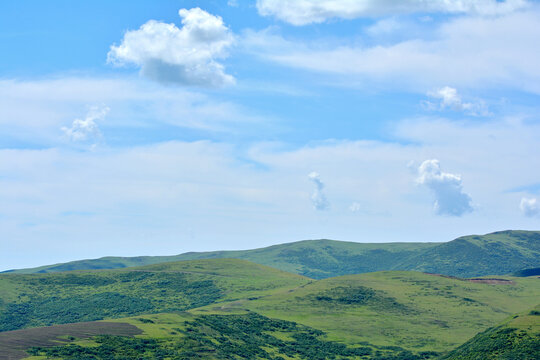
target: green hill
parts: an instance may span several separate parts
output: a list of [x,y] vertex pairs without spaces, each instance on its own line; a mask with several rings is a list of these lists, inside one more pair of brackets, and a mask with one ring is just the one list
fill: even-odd
[[272,268],[241,260],[231,259],[217,259],[213,260],[199,260],[161,264],[123,270],[84,271],[46,274],[0,274],[0,331],[5,331],[40,326],[124,317],[137,314],[187,310],[221,301],[228,301],[246,297],[262,296],[284,289],[289,289],[309,283],[309,279]]
[[465,236],[426,250],[419,254],[403,261],[396,265],[398,269],[419,271],[464,277],[509,274],[523,269],[536,267],[540,266],[540,232],[524,231],[502,231],[480,236]]
[[533,360],[540,359],[540,306],[537,306],[535,309],[511,318],[500,325],[489,329],[479,334],[456,349],[443,359],[447,360],[479,360],[514,359]]
[[397,262],[410,257],[418,255],[423,251],[437,245],[436,243],[379,243],[375,244],[347,242],[331,240],[307,240],[298,242],[276,245],[259,249],[236,251],[191,252],[173,256],[109,257],[91,260],[83,260],[34,268],[9,271],[15,273],[45,273],[77,270],[100,269],[111,269],[169,262],[199,259],[228,258],[242,259],[265,265],[317,279],[343,275],[392,269]]
[[15,273],[47,273],[73,270],[112,269],[185,260],[221,258],[234,258],[246,260],[317,279],[353,274],[390,270],[412,270],[463,277],[509,274],[523,269],[540,267],[540,231],[503,231],[480,236],[465,236],[446,243],[359,243],[328,240],[309,240],[277,245],[259,249],[239,251],[194,252],[173,256],[135,257],[107,257],[99,259],[77,261],[34,268],[9,271]]
[[[350,345],[366,343],[379,347],[396,346],[411,351],[448,351],[465,342],[479,332],[502,321],[507,317],[535,306],[540,300],[540,280],[536,278],[524,278],[502,277],[498,280],[477,279],[471,280],[445,277],[405,271],[391,271],[351,275],[317,281],[287,293],[281,293],[261,298],[254,301],[238,301],[228,304],[220,304],[219,310],[246,309],[265,316],[297,322],[326,332],[331,340],[341,341]],[[202,308],[214,312],[216,307],[211,305]]]
[[[170,307],[178,301],[170,294],[158,295],[159,306],[149,311],[110,321],[134,325],[144,333],[133,337],[111,336],[95,336],[91,338],[71,339],[70,344],[53,347],[36,347],[30,350],[36,360],[48,357],[67,359],[93,358],[97,359],[128,358],[224,359],[228,358],[301,359],[339,359],[408,360],[435,359],[471,339],[478,333],[496,325],[512,314],[522,312],[536,305],[540,296],[540,279],[508,277],[468,280],[404,271],[379,272],[313,281],[294,275],[275,273],[263,274],[268,268],[239,261],[205,260],[194,262],[154,265],[143,269],[170,274],[180,271],[184,273],[211,276],[219,290],[229,289],[228,293],[199,307],[172,312]],[[148,282],[138,281],[116,291],[122,294],[132,294],[138,288],[144,290],[137,296],[144,297],[144,291],[149,291]],[[139,273],[139,269],[75,273],[90,276],[94,274],[101,279],[102,273],[114,278],[114,274]],[[44,274],[40,275],[2,275],[18,278],[34,277],[64,280],[65,274]],[[82,289],[66,286],[63,295],[81,293]],[[272,285],[277,278],[282,284]]]

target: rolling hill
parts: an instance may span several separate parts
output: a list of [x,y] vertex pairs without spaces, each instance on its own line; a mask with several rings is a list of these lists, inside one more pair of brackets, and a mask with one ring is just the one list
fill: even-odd
[[[288,359],[376,359],[407,360],[434,359],[444,355],[488,328],[495,326],[513,314],[523,312],[536,306],[540,297],[540,280],[536,277],[509,277],[464,279],[406,271],[386,271],[336,277],[316,281],[268,267],[237,259],[211,259],[164,263],[126,269],[81,271],[45,274],[0,274],[0,341],[12,339],[19,333],[5,330],[33,328],[32,335],[25,334],[24,342],[35,360],[48,357],[67,359],[93,358],[98,359],[120,358],[207,359],[231,358],[232,354],[243,358]],[[141,332],[132,331],[134,336],[109,335],[105,325],[101,333],[81,336],[77,328],[61,337],[63,343],[53,346],[49,343],[58,337],[58,328],[50,325],[102,319],[122,324],[122,330],[134,325]],[[39,345],[33,336],[43,340],[47,345]]]
[[476,235],[466,236],[444,243],[360,243],[329,240],[309,240],[272,246],[259,249],[239,251],[193,252],[174,256],[134,257],[108,257],[91,260],[84,260],[29,269],[13,270],[12,273],[45,273],[75,270],[102,269],[112,269],[185,260],[221,258],[234,258],[246,260],[317,279],[353,274],[390,270],[411,270],[463,277],[509,274],[521,270],[540,266],[540,231],[502,231],[480,236]]
[[43,274],[0,274],[0,331],[14,330],[32,327],[116,318],[146,313],[181,311],[202,306],[221,301],[230,301],[239,298],[262,296],[283,289],[289,289],[308,284],[311,280],[298,275],[284,272],[276,269],[238,259],[216,259],[212,260],[199,260],[152,265],[140,268]]

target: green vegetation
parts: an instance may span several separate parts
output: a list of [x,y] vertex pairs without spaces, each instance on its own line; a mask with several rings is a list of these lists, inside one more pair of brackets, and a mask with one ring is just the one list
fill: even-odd
[[[483,352],[496,354],[500,359],[526,357],[538,349],[539,308],[540,282],[537,277],[493,276],[469,279],[411,271],[382,271],[316,280],[239,259],[206,259],[163,263],[131,268],[34,274],[0,274],[0,344],[13,353],[31,349],[32,360],[51,358],[74,359],[241,359],[432,359],[448,354],[449,359],[474,358]],[[455,240],[459,250],[482,245],[488,252],[501,246],[527,248],[533,253],[537,246],[529,235],[495,233],[482,239],[466,238]],[[61,343],[50,343],[59,339],[58,327],[40,327],[46,325],[96,320],[134,326],[143,333],[133,332],[112,334],[98,328],[89,336],[62,332]],[[497,325],[517,312],[523,314],[502,325]],[[489,262],[479,257],[479,266],[489,268]],[[291,248],[312,244],[312,242],[289,244]],[[436,250],[440,245],[430,244],[426,251]],[[22,349],[20,331],[25,332]],[[309,263],[295,253],[304,265]],[[433,263],[441,260],[433,254]],[[309,251],[306,256],[316,259]],[[501,268],[508,266],[501,260]]]
[[474,360],[509,359],[535,360],[540,358],[540,307],[537,307],[528,313],[512,317],[512,319],[496,327],[491,328],[477,335],[473,338],[457,348],[444,358],[448,360]]
[[400,263],[398,267],[404,270],[411,270],[442,274],[463,277],[469,277],[491,275],[500,275],[509,274],[523,269],[536,267],[540,266],[540,232],[524,231],[503,231],[481,236],[466,236],[427,250]]
[[308,283],[308,279],[274,269],[240,260],[226,259],[161,264],[127,270],[24,275],[6,274],[0,276],[0,289],[7,289],[0,293],[0,332],[30,327],[125,317],[138,314],[177,311],[200,307],[221,300],[232,300],[239,296],[248,297],[255,295],[261,296],[284,288],[288,289]]
[[518,271],[512,274],[513,276],[520,277],[536,276],[540,276],[540,267],[538,268],[526,269]]
[[316,279],[320,279],[344,275],[389,270],[412,270],[463,277],[509,274],[521,270],[540,266],[540,232],[526,231],[504,231],[480,236],[467,236],[445,243],[380,243],[376,244],[347,242],[328,240],[310,240],[272,246],[266,248],[242,251],[224,251],[197,253],[187,253],[174,256],[121,258],[123,257],[109,257],[92,260],[85,260],[30,269],[15,270],[14,273],[43,273],[76,270],[120,268],[185,260],[224,258],[238,258]]
[[378,347],[370,345],[351,346],[327,340],[324,332],[292,322],[272,319],[253,313],[235,315],[204,315],[179,323],[173,334],[156,339],[134,338],[111,336],[100,336],[95,338],[95,343],[84,346],[75,344],[45,348],[36,346],[28,351],[31,355],[37,356],[60,357],[64,359],[166,359],[193,359],[198,358],[221,359],[332,359],[415,360],[434,358],[437,354],[433,352],[424,352],[416,354],[398,347]]
[[414,272],[377,272],[321,280],[285,293],[279,293],[254,300],[243,300],[227,303],[221,303],[218,307],[211,305],[192,310],[195,314],[216,313],[230,311],[249,310],[269,317],[292,321],[324,331],[330,339],[352,345],[365,342],[379,346],[397,346],[412,351],[430,351],[443,352],[448,351],[465,342],[479,332],[502,321],[508,316],[535,306],[540,298],[540,281],[535,278],[504,278],[511,281],[494,284],[472,282],[461,279],[437,276]]

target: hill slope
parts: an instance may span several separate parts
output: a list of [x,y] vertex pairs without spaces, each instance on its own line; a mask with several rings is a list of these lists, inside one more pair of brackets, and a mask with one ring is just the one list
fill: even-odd
[[489,329],[479,334],[456,349],[443,359],[448,360],[479,360],[512,359],[540,359],[540,305],[526,313],[516,316],[500,325]]
[[44,273],[76,270],[121,268],[183,260],[221,258],[234,258],[247,260],[264,265],[318,279],[351,274],[390,270],[412,270],[463,277],[507,274],[526,269],[540,266],[540,232],[530,231],[505,231],[479,236],[465,236],[446,243],[379,243],[375,244],[347,242],[328,240],[310,240],[278,245],[258,249],[241,251],[193,252],[174,256],[140,257],[125,258],[119,257],[109,257],[92,260],[84,260],[29,269],[15,270],[14,273]]
[[77,270],[100,269],[111,269],[162,263],[167,262],[200,259],[229,258],[242,259],[315,278],[324,278],[348,274],[369,272],[390,269],[397,262],[403,259],[420,254],[423,250],[433,247],[437,243],[383,243],[377,244],[346,242],[331,240],[306,240],[297,242],[277,245],[259,249],[236,251],[192,252],[171,256],[113,257],[76,261],[33,268],[8,271],[14,273],[45,273]]
[[221,301],[228,301],[246,297],[263,296],[283,289],[287,290],[309,283],[309,279],[272,268],[236,259],[216,259],[179,262],[154,265],[126,270],[87,271],[46,274],[0,274],[0,331],[6,331],[39,326],[116,318],[139,314],[186,310]]
[[[241,289],[232,296],[201,307],[173,313],[145,314],[108,321],[132,324],[144,332],[134,338],[98,336],[92,339],[77,339],[69,346],[32,349],[34,355],[78,359],[83,358],[110,359],[112,353],[119,358],[156,358],[165,354],[173,358],[232,358],[232,353],[247,358],[284,359],[339,359],[406,360],[434,359],[462,344],[479,332],[499,323],[511,314],[529,309],[536,304],[540,295],[540,279],[504,277],[498,280],[479,280],[471,281],[412,272],[396,271],[347,276],[310,282],[292,288],[282,287],[269,291],[267,287],[257,297],[246,288]],[[207,268],[206,273],[215,272]]]
[[[297,322],[327,332],[332,340],[343,341],[351,345],[366,342],[376,346],[397,346],[413,351],[448,351],[465,342],[479,332],[502,321],[507,317],[535,306],[540,298],[540,278],[528,278],[501,277],[499,281],[487,280],[467,280],[403,271],[389,271],[345,276],[317,281],[287,293],[281,293],[261,298],[254,301],[239,301],[229,304],[221,304],[219,309],[247,309],[265,316]],[[215,307],[211,305],[203,308],[214,311]]]
[[526,231],[502,231],[480,236],[465,236],[432,248],[427,249],[420,254],[409,258],[395,265],[398,269],[421,271],[463,277],[509,274],[524,269],[538,267],[540,263],[540,232]]

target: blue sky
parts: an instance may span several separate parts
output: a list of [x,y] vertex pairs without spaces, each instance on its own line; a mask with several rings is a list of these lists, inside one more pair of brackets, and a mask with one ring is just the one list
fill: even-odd
[[540,49],[540,4],[530,0],[461,0],[427,3],[419,0],[383,1],[308,0],[294,3],[282,0],[224,1],[55,1],[19,0],[0,3],[0,247],[0,270],[107,255],[155,255],[207,250],[251,248],[304,239],[327,238],[363,242],[406,241],[447,241],[461,235],[509,229],[537,229],[540,222],[540,117]]

